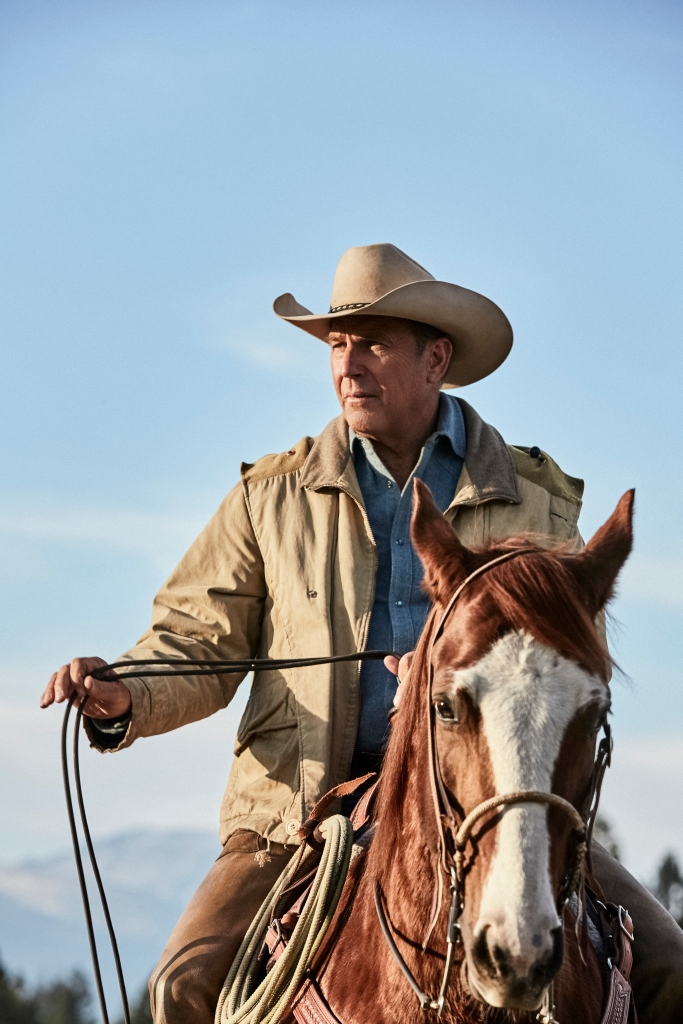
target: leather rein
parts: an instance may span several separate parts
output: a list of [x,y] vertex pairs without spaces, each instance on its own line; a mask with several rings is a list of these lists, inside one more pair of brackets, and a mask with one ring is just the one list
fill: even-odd
[[[449,880],[450,904],[446,937],[447,948],[445,965],[438,997],[434,998],[422,990],[396,945],[387,919],[380,884],[376,883],[374,895],[376,911],[384,937],[396,962],[416,996],[423,1010],[443,1013],[457,945],[462,942],[460,923],[465,901],[465,862],[466,850],[475,825],[490,812],[501,807],[524,803],[544,804],[562,810],[570,820],[575,838],[572,862],[559,893],[556,904],[559,916],[573,892],[577,892],[579,900],[577,930],[585,913],[584,885],[586,864],[590,865],[590,844],[605,770],[610,764],[613,744],[609,724],[604,725],[605,736],[601,739],[596,755],[585,817],[568,801],[553,793],[529,790],[497,795],[484,801],[471,810],[458,826],[445,786],[436,754],[435,719],[432,703],[433,666],[432,657],[434,647],[463,590],[474,580],[496,566],[525,554],[535,554],[527,548],[508,552],[486,563],[467,576],[452,595],[430,639],[428,658],[427,710],[430,784],[439,839],[439,862]],[[442,877],[439,873],[439,898],[429,932],[433,929],[441,907]]]

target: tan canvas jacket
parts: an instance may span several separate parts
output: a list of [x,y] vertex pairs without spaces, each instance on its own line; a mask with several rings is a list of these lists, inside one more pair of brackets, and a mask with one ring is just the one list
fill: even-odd
[[[305,437],[289,451],[242,466],[241,483],[233,489],[156,596],[151,627],[124,658],[179,657],[228,659],[314,657],[349,653],[364,649],[374,597],[376,550],[350,453],[347,427],[342,417],[332,421],[318,438]],[[256,674],[237,736],[234,758],[221,810],[220,834],[223,844],[237,828],[250,829],[281,843],[296,843],[295,831],[321,795],[347,777],[355,739],[359,709],[359,664],[345,664]],[[498,433],[461,399],[467,434],[467,456],[454,498],[445,515],[468,546],[529,531],[555,542],[581,544],[577,528],[584,482],[565,475],[547,454],[532,459],[525,448],[507,446]],[[141,737],[165,732],[213,714],[230,703],[242,676],[192,676],[127,680],[132,696],[132,720],[119,750]],[[89,727],[90,740],[97,747],[96,733]]]

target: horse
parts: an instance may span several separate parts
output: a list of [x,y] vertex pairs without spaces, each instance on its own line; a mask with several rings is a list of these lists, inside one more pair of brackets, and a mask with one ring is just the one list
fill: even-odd
[[[611,659],[596,627],[632,545],[633,490],[624,495],[610,518],[580,552],[548,548],[528,537],[517,537],[468,550],[436,507],[426,486],[416,479],[411,531],[432,605],[392,728],[374,803],[370,844],[353,859],[336,913],[308,976],[308,996],[295,1012],[296,1020],[350,1024],[416,1024],[440,1019],[446,1024],[554,1020],[553,1005],[561,1024],[600,1022],[605,996],[602,964],[581,929],[582,824],[596,813],[596,745],[610,710]],[[566,901],[572,888],[579,891],[570,904]]]

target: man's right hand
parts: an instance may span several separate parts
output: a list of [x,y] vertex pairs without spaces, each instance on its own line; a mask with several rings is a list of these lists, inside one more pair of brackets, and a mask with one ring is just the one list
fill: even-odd
[[94,680],[90,674],[108,663],[99,657],[89,658],[78,658],[63,666],[52,676],[40,701],[40,707],[45,708],[54,703],[59,703],[69,699],[75,691],[79,697],[89,696],[83,713],[91,718],[104,719],[115,718],[126,713],[131,708],[131,695],[126,685],[112,672],[106,681]]

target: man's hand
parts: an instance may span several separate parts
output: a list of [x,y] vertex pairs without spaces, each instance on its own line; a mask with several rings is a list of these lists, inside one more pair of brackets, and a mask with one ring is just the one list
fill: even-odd
[[78,658],[63,666],[52,676],[39,702],[42,708],[68,700],[74,691],[81,697],[89,696],[83,713],[91,718],[104,719],[115,718],[126,713],[131,705],[131,695],[125,684],[112,672],[109,679],[102,681],[93,679],[90,673],[108,663],[99,657]]
[[410,671],[414,658],[414,650],[404,655],[400,660],[393,656],[389,656],[384,659],[385,667],[393,674],[397,676],[399,683],[394,699],[394,706],[399,707],[402,697],[403,692],[403,687],[408,680]]

